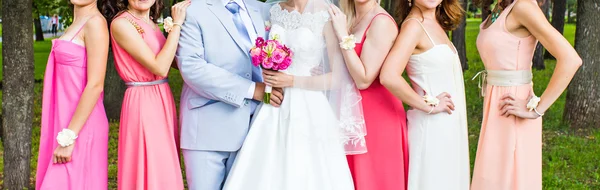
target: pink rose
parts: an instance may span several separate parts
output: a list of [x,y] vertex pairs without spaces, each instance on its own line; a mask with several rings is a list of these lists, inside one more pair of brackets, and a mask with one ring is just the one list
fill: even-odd
[[273,62],[270,61],[270,59],[266,58],[265,61],[262,62],[262,68],[267,69],[272,69],[273,65],[274,66]]
[[262,60],[263,60],[262,56],[263,52],[262,49],[258,48],[254,48],[250,50],[250,55],[252,59],[252,64],[255,66],[259,66]]
[[289,55],[288,57],[284,57],[286,58],[280,63],[278,67],[279,67],[280,70],[284,70],[288,68],[291,65],[292,61],[291,57]]
[[265,39],[261,37],[258,37],[255,42],[255,46],[261,48],[265,45]]
[[282,62],[285,58],[287,56],[286,52],[285,52],[281,49],[277,49],[272,53],[271,58],[273,62],[278,64]]

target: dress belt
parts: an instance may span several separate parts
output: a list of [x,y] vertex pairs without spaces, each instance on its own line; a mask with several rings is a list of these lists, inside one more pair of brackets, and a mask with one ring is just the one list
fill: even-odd
[[505,86],[503,87],[512,86],[519,86],[529,84],[531,84],[533,76],[531,70],[513,70],[515,71],[507,70],[486,70],[478,72],[471,80],[475,80],[479,75],[479,83],[478,85],[481,90],[481,96],[485,96],[486,88],[487,84],[494,86]]
[[145,82],[129,82],[125,83],[127,87],[132,87],[149,86],[157,85],[161,84],[168,83],[168,78],[166,78],[162,79],[153,81]]

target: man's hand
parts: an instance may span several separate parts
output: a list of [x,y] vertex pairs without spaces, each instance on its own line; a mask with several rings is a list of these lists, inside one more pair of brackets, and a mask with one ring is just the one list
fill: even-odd
[[[274,88],[276,87],[272,88],[270,104],[275,107],[279,107],[283,101],[284,96],[283,95],[283,89],[281,88]],[[253,97],[254,100],[262,102],[264,98],[265,84],[263,83],[258,83],[257,81]]]
[[275,107],[279,107],[283,101],[284,96],[283,93],[283,89],[281,88],[273,88],[271,94],[271,99],[270,104]]

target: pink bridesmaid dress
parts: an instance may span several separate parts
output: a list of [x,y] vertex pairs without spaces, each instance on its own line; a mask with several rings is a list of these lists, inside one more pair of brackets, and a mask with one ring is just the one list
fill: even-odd
[[[509,117],[501,116],[500,104],[502,95],[510,93],[521,99],[528,99],[533,94],[532,85],[529,79],[518,85],[503,86],[490,84],[490,80],[485,88],[484,113],[474,168],[472,184],[472,190],[542,190],[542,119],[521,119],[513,116]],[[515,1],[502,12],[495,22],[487,28],[483,28],[485,21],[482,25],[477,41],[477,46],[488,74],[487,79],[494,78],[489,71],[502,71],[531,73],[532,59],[537,41],[533,36],[521,38],[513,35],[506,29],[505,24],[507,16],[517,1]],[[510,80],[504,79],[503,82],[520,80],[516,77],[511,77]]]
[[[118,189],[127,190],[174,190],[183,189],[183,182],[179,159],[176,113],[176,109],[172,93],[165,77],[161,77],[152,73],[139,63],[117,44],[115,40],[111,38],[116,68],[121,77],[128,86],[124,96],[120,124],[118,154]],[[146,43],[156,55],[160,52],[166,40],[161,31],[156,27],[151,26],[133,16],[129,12],[125,12],[116,18],[125,18],[139,27],[140,34]]]
[[[366,143],[369,151],[365,154],[347,156],[348,163],[352,174],[356,190],[397,190],[406,189],[406,182],[408,174],[408,156],[407,133],[406,114],[402,102],[392,94],[376,79],[369,88],[361,91],[362,103],[367,130]],[[363,46],[366,39],[366,32],[364,33],[361,43],[357,43],[355,49],[358,55],[361,55]],[[389,15],[382,13],[376,15],[373,19],[381,15],[390,17],[393,20]],[[365,31],[369,30],[370,24]]]
[[49,56],[44,78],[42,105],[41,133],[36,178],[36,189],[43,190],[106,190],[108,174],[108,133],[109,127],[103,103],[103,95],[98,99],[96,104],[83,127],[79,133],[75,143],[71,161],[65,164],[52,164],[54,150],[59,146],[55,138],[61,130],[68,127],[87,83],[87,61],[86,48],[71,41],[83,28],[84,24],[69,41],[57,39],[52,41],[52,49]]

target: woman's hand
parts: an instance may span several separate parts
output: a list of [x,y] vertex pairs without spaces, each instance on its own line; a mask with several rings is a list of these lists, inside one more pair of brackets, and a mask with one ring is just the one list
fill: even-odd
[[508,93],[501,98],[500,108],[501,110],[501,115],[504,116],[508,117],[512,115],[513,116],[520,118],[527,119],[536,119],[540,117],[537,113],[533,112],[527,110],[526,106],[528,102],[527,100],[523,100],[515,98],[512,94]]
[[186,16],[186,11],[190,4],[191,4],[191,0],[186,0],[181,2],[180,2],[171,7],[171,13],[173,20],[174,23],[183,24],[184,21]]
[[75,143],[71,145],[66,147],[62,147],[59,145],[55,150],[53,154],[53,163],[56,164],[64,164],[70,162],[71,160],[72,153],[75,145]]
[[431,114],[435,114],[443,112],[450,114],[455,110],[455,106],[453,102],[449,93],[444,92],[435,97],[440,101],[438,105],[435,107],[431,113]]
[[348,36],[347,17],[338,7],[332,4],[331,3],[329,10],[328,9],[332,21],[333,27],[338,38],[338,39],[342,39],[343,37]]
[[263,77],[265,84],[275,88],[282,88],[289,87],[293,86],[294,78],[292,75],[289,75],[282,72],[269,70],[264,69],[263,72]]

